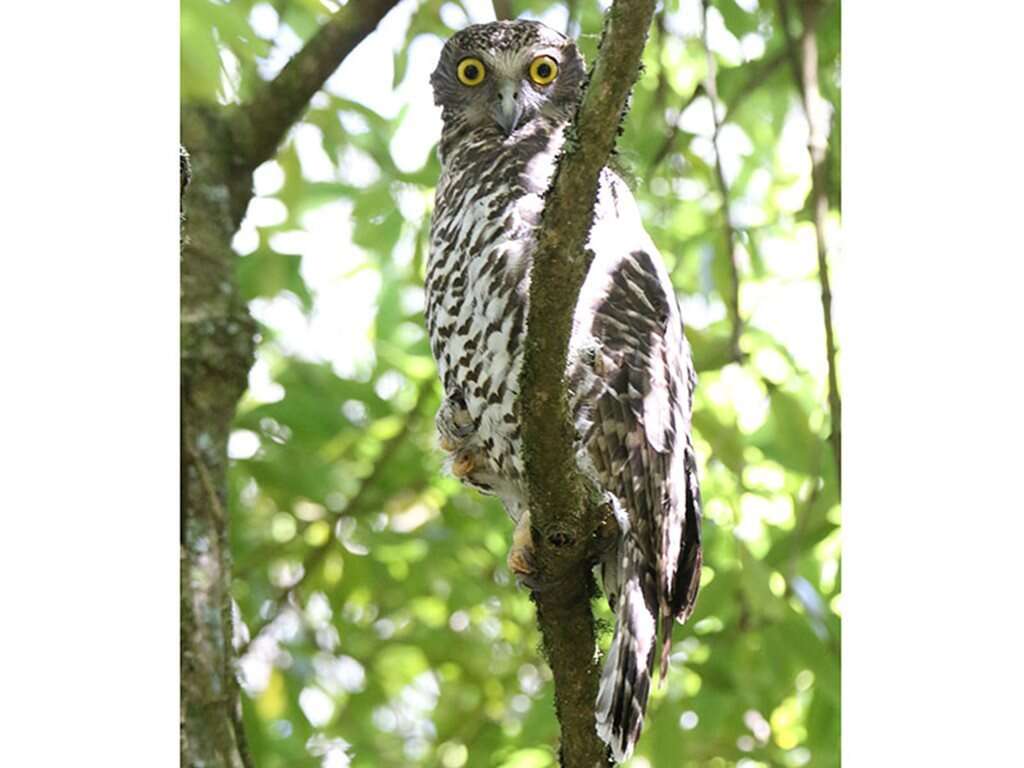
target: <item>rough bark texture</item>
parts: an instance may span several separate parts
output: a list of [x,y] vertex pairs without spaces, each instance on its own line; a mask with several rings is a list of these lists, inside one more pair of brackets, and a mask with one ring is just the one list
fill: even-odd
[[564,376],[572,315],[590,260],[584,249],[592,223],[600,172],[610,158],[623,118],[629,93],[636,78],[655,5],[654,0],[615,0],[608,14],[597,57],[547,199],[531,275],[528,329],[522,383],[523,431],[537,562],[542,582],[555,586],[535,592],[539,623],[554,678],[556,710],[562,728],[561,764],[567,768],[594,768],[608,763],[605,745],[596,736],[594,710],[599,678],[591,600],[593,585],[590,567],[601,518],[589,499],[575,464],[573,425],[570,420]]
[[352,0],[321,29],[272,82],[267,83],[250,104],[231,110],[211,105],[184,105],[181,116],[181,186],[183,217],[181,237],[181,402],[180,469],[181,491],[180,594],[180,729],[181,765],[196,768],[252,768],[241,719],[240,694],[235,672],[227,504],[227,441],[237,402],[245,388],[254,353],[255,326],[238,291],[231,242],[252,196],[252,170],[273,155],[279,143],[332,72],[398,0]]
[[227,439],[236,403],[244,390],[253,355],[253,324],[237,292],[230,241],[248,203],[250,180],[248,174],[238,174],[225,124],[212,109],[185,109],[182,114],[181,137],[191,156],[192,179],[183,199],[185,218],[181,257],[181,641],[181,764],[187,766],[245,768],[250,765],[242,729],[238,688],[234,671],[226,499]]

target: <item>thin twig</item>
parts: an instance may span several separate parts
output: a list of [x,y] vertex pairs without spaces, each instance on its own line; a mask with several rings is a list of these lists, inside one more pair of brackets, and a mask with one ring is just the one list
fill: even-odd
[[777,6],[779,17],[779,24],[786,42],[785,50],[793,79],[801,98],[802,103],[806,102],[805,88],[800,55],[791,27],[791,14],[788,0],[777,0]]
[[759,88],[766,83],[786,59],[786,55],[782,50],[761,60],[755,65],[751,65],[752,74],[727,101],[725,105],[725,113],[722,119],[723,124],[730,122],[738,111],[740,106]]
[[[761,86],[769,79],[786,59],[785,52],[779,52],[760,62],[751,75],[740,87],[724,106],[726,110],[721,120],[723,125],[733,120],[741,105]],[[704,84],[698,84],[692,93],[685,99],[676,114],[676,121],[671,127],[663,143],[653,157],[647,169],[649,177],[671,152],[680,134],[679,119],[697,98],[706,94]]]
[[712,142],[715,159],[714,165],[715,175],[722,201],[721,213],[725,232],[725,246],[731,278],[730,292],[726,301],[731,321],[730,348],[732,359],[738,361],[742,359],[739,343],[743,328],[743,322],[739,307],[740,273],[736,244],[736,234],[731,218],[729,192],[722,165],[719,144],[719,136],[722,124],[718,114],[718,96],[716,80],[716,64],[714,55],[708,44],[708,14],[709,0],[702,0],[702,25],[701,34],[706,57],[707,69],[705,87],[710,102],[714,128]]
[[676,118],[663,142],[648,165],[647,174],[649,177],[664,160],[673,148],[681,131],[679,123],[681,115],[701,96],[705,95],[704,84],[698,84],[690,95],[682,104],[676,114]]
[[815,232],[828,368],[828,396],[831,425],[830,437],[837,468],[837,484],[841,496],[841,399],[838,383],[835,336],[832,318],[832,301],[827,254],[826,221],[828,213],[828,204],[826,180],[826,160],[828,145],[828,126],[822,114],[823,102],[818,83],[818,54],[815,28],[820,4],[815,0],[804,0],[802,7],[803,27],[798,48],[788,24],[788,0],[779,0],[779,10],[791,60],[796,63],[795,78],[809,126],[808,148],[812,165],[812,207]]
[[236,675],[232,674],[230,678],[233,695],[233,701],[224,703],[228,709],[232,728],[235,738],[238,752],[243,764],[243,768],[255,768],[255,763],[251,753],[242,718],[240,694],[241,690]]

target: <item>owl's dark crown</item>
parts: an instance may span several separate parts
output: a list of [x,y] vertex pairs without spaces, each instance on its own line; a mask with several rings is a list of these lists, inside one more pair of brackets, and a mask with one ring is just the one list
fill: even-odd
[[456,49],[510,51],[541,45],[555,45],[560,47],[570,40],[565,36],[540,22],[525,20],[517,21],[498,21],[470,26],[452,36],[446,46]]

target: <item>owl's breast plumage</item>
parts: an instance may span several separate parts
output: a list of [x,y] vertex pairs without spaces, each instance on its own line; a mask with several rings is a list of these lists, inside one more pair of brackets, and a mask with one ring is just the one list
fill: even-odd
[[[543,160],[538,168],[537,154],[548,155],[550,150],[526,155],[522,145],[475,150],[470,143],[454,157],[449,157],[437,191],[431,233],[426,285],[426,308],[431,347],[448,398],[461,398],[475,423],[475,439],[494,474],[516,485],[524,472],[516,405],[525,331],[530,259],[534,245],[533,233],[539,220],[547,178],[538,178],[537,171],[551,173]],[[547,139],[533,144],[535,148],[547,147]]]

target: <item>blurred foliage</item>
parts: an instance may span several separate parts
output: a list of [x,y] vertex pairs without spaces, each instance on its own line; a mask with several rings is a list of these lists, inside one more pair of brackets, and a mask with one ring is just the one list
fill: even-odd
[[[405,0],[330,81],[274,158],[255,173],[256,195],[236,240],[239,281],[261,328],[259,354],[231,441],[231,534],[247,733],[258,766],[484,766],[532,768],[555,765],[557,734],[550,680],[528,596],[512,584],[504,561],[512,525],[498,504],[444,477],[431,421],[440,396],[421,317],[424,248],[438,163],[432,150],[410,171],[408,144],[436,141],[436,124],[423,122],[431,62],[411,52],[432,50],[467,19],[484,20],[489,4]],[[677,627],[668,684],[653,691],[648,721],[632,766],[830,766],[839,764],[839,504],[826,410],[824,348],[810,207],[806,127],[774,2],[712,0],[708,32],[726,116],[720,142],[741,274],[742,361],[731,360],[725,305],[732,281],[706,96],[694,92],[707,74],[699,2],[666,0],[649,43],[620,150],[650,231],[679,291],[700,378],[694,421],[705,505],[705,574],[696,613],[686,627]],[[182,0],[182,98],[230,105],[246,98],[259,79],[272,76],[336,6],[316,0]],[[829,225],[838,227],[839,5],[831,2],[820,16],[821,88],[831,107]],[[513,11],[571,29],[592,61],[602,21],[598,3],[517,0]],[[368,66],[391,73],[390,111],[351,97],[349,85]],[[596,600],[597,615],[609,621],[608,608]]]

